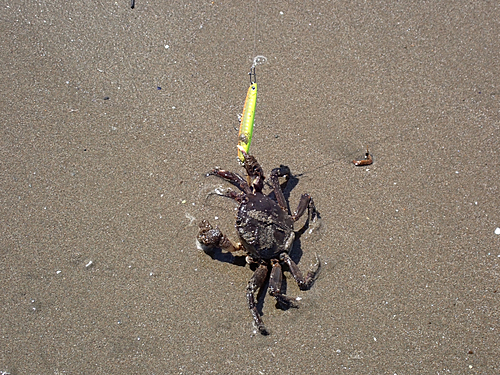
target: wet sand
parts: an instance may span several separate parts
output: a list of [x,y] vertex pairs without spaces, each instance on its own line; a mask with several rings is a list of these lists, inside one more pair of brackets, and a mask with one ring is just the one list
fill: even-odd
[[[498,179],[500,87],[499,8],[494,2],[469,3],[359,2],[246,3],[137,1],[132,11],[129,1],[113,2],[7,2],[0,17],[1,95],[2,130],[0,182],[2,189],[0,265],[0,372],[15,374],[163,374],[228,373],[491,374],[499,372],[499,300],[500,228]],[[266,55],[268,63],[257,67],[259,92],[252,150],[266,171],[285,163],[298,178],[288,197],[294,209],[302,192],[310,192],[323,219],[319,232],[300,238],[300,267],[306,271],[317,253],[323,262],[322,273],[311,291],[301,292],[287,274],[287,294],[301,297],[299,309],[277,310],[268,296],[261,307],[270,336],[255,335],[244,292],[252,273],[249,268],[214,260],[194,247],[198,221],[209,219],[235,240],[233,202],[206,194],[222,183],[203,175],[215,165],[242,173],[236,161],[237,115],[242,111],[252,57]],[[356,168],[350,161],[362,157],[368,145],[375,164]]]

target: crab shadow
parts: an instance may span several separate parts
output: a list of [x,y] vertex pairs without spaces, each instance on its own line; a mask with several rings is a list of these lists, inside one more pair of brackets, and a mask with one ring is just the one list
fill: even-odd
[[221,250],[223,249],[218,248],[214,248],[210,250],[204,252],[208,255],[214,260],[216,260],[220,262],[228,263],[243,267],[247,264],[246,260],[246,256],[234,255],[231,253],[225,252]]

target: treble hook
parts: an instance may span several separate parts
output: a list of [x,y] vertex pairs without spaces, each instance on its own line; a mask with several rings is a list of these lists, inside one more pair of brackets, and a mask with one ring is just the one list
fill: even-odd
[[[255,83],[256,83],[256,77],[255,66],[254,64],[251,68],[249,73],[248,73],[250,77],[250,83],[251,85]],[[253,76],[253,80],[252,78]]]

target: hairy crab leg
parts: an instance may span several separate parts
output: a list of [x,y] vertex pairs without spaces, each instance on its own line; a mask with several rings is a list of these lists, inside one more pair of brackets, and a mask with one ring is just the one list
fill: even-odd
[[223,191],[219,189],[215,189],[215,190],[208,193],[207,197],[211,195],[216,195],[233,199],[237,201],[237,202],[241,202],[245,194],[243,193],[238,193],[229,188],[227,190]]
[[292,275],[296,281],[298,285],[301,290],[307,290],[311,288],[315,281],[319,272],[320,268],[320,263],[319,259],[316,254],[317,262],[313,269],[309,270],[305,278],[303,277],[302,273],[296,263],[290,258],[288,254],[282,252],[280,259],[286,263],[289,267]]
[[216,168],[206,174],[211,177],[211,175],[219,177],[227,181],[239,189],[247,194],[251,194],[251,190],[247,182],[244,178],[237,174],[232,172]]
[[255,323],[260,333],[264,335],[268,335],[269,334],[264,324],[258,311],[255,299],[255,295],[256,291],[264,285],[267,276],[268,270],[267,266],[264,264],[260,264],[254,273],[248,284],[246,294],[248,302],[249,308],[253,317]]
[[282,269],[280,264],[277,259],[271,259],[272,267],[269,282],[269,294],[275,298],[279,306],[284,307],[298,307],[292,298],[291,298],[281,293],[282,277]]

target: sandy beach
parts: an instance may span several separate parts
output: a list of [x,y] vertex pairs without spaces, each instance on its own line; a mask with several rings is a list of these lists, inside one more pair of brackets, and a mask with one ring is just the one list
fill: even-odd
[[[499,162],[500,136],[500,7],[496,2],[330,1],[278,2],[232,2],[136,1],[132,10],[129,1],[6,1],[0,17],[1,103],[0,184],[2,192],[0,227],[0,374],[495,374],[500,372],[499,330],[500,228]],[[208,194],[226,183],[205,173],[216,166],[244,174],[236,159],[238,124],[249,82],[248,71],[256,55],[266,56],[267,63],[257,66],[258,95],[251,151],[267,173],[281,164],[289,166],[296,179],[287,195],[293,211],[302,193],[310,193],[322,218],[319,230],[302,236],[297,246],[300,269],[307,270],[318,255],[323,265],[313,289],[301,292],[287,271],[286,294],[300,298],[298,309],[279,310],[269,295],[260,306],[270,336],[256,334],[244,292],[253,270],[246,266],[215,260],[195,247],[199,221],[208,218],[236,242],[235,201]],[[375,162],[371,166],[355,167],[350,161],[362,158],[368,146]]]

